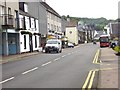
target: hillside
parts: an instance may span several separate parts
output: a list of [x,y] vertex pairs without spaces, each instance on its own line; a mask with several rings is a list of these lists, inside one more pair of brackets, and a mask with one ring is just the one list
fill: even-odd
[[90,25],[94,25],[97,31],[98,30],[103,30],[104,29],[104,25],[105,27],[108,23],[116,21],[114,20],[107,20],[107,19],[102,17],[100,18],[87,18],[75,17],[71,17],[68,15],[67,17],[63,16],[66,18],[69,17],[70,19],[82,22],[84,24]]

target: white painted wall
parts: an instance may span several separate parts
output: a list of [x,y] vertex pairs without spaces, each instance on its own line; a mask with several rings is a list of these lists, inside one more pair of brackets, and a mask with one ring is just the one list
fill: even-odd
[[[78,31],[76,27],[67,27],[66,30],[66,37],[67,37],[69,42],[76,43],[74,44],[78,45]],[[69,33],[72,32],[71,34]]]
[[[30,18],[26,16],[25,15],[25,20],[26,30],[23,31],[31,32],[32,34],[37,33],[39,33],[39,29],[38,22],[37,18],[36,20],[33,18],[28,19]],[[23,52],[29,52],[30,51],[29,38],[29,34],[27,34],[21,35],[20,33],[20,50],[21,54]],[[40,49],[39,45],[40,47],[39,40],[40,42],[39,38],[39,37],[40,36],[36,35],[37,41],[37,47],[35,47],[35,35],[32,35],[32,41],[33,47],[33,51],[38,50]],[[26,49],[24,49],[24,35],[26,35]],[[20,19],[20,26],[22,29],[22,22]],[[21,15],[18,16],[21,18],[23,18],[23,16]],[[31,28],[30,25],[30,19],[31,21]],[[35,28],[35,24],[36,22],[36,26]]]

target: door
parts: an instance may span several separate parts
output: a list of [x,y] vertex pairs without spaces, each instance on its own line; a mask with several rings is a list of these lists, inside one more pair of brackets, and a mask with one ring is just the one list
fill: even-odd
[[29,42],[30,48],[30,52],[33,52],[33,44],[32,39],[32,35],[30,35],[29,38]]
[[8,42],[9,54],[11,55],[12,54],[16,54],[17,52],[17,45],[16,38],[16,34],[8,34]]

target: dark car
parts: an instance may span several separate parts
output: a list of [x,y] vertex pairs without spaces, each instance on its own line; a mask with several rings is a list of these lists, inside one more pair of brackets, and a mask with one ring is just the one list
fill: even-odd
[[110,47],[113,48],[116,46],[117,46],[118,42],[119,41],[113,41],[110,43]]

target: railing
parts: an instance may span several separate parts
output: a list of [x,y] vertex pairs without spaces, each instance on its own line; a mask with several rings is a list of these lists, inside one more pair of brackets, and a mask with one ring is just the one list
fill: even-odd
[[1,19],[0,23],[2,26],[2,28],[13,28],[14,26],[14,19],[13,15],[6,14],[2,14],[1,16],[0,14],[0,21]]
[[13,21],[14,23],[13,19],[13,15],[6,14],[2,14],[1,16],[2,20],[2,25],[13,25],[14,24]]

